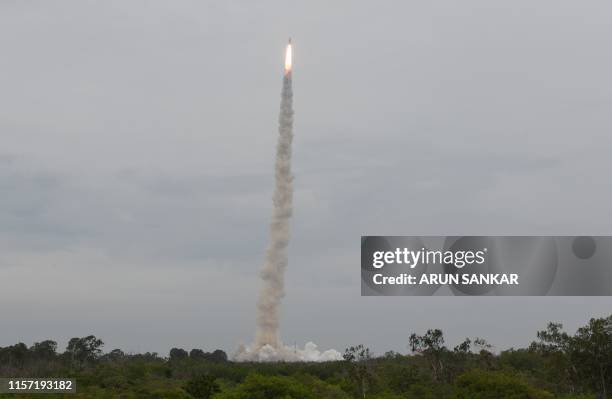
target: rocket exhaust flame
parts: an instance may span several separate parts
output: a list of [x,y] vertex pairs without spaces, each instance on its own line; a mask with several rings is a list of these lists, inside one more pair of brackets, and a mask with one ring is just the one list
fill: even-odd
[[289,39],[289,42],[286,49],[285,58],[285,74],[287,74],[291,72],[292,68],[292,48],[291,39]]
[[287,347],[281,343],[279,335],[279,316],[281,300],[284,295],[284,275],[288,262],[287,250],[290,234],[290,219],[292,212],[293,186],[293,178],[291,170],[293,127],[292,56],[291,38],[289,40],[285,55],[285,70],[283,81],[279,119],[279,133],[276,150],[275,175],[275,185],[273,197],[273,212],[270,224],[270,242],[265,255],[265,261],[260,274],[262,285],[257,304],[257,327],[255,343],[250,346],[241,346],[233,357],[239,361],[326,361],[343,359],[341,354],[333,349],[321,353],[315,344],[308,342],[303,349]]

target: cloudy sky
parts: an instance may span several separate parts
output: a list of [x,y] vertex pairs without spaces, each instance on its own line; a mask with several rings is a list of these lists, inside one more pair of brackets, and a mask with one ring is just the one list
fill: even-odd
[[295,142],[295,209],[281,335],[289,345],[313,340],[326,349],[364,342],[378,353],[391,349],[405,352],[409,333],[435,327],[445,330],[451,345],[466,336],[483,336],[500,349],[529,343],[548,320],[562,321],[571,331],[590,317],[610,314],[612,298],[387,298],[359,296],[360,235],[533,234],[610,234],[612,119],[612,54],[610,48],[612,5],[609,1],[400,1],[396,2],[348,1],[24,1],[0,1],[0,292],[2,327],[0,346],[52,338],[64,345],[68,338],[93,333],[107,342],[106,348],[166,353],[171,346],[232,349],[253,338],[255,300],[271,210],[272,174],[284,46],[289,35],[294,41]]

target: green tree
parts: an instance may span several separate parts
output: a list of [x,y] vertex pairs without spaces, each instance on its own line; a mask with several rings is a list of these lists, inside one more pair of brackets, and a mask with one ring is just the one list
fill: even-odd
[[463,342],[456,346],[453,350],[455,353],[462,354],[466,354],[470,353],[472,341],[468,338],[466,338]]
[[50,340],[44,340],[46,341],[38,342],[34,343],[30,349],[35,358],[40,359],[46,360],[50,360],[56,357],[57,353],[56,354],[57,346],[57,342]]
[[228,358],[227,353],[222,350],[218,349],[209,354],[209,355],[208,359],[213,362],[219,362],[217,363],[227,362]]
[[530,352],[539,354],[546,363],[545,370],[549,380],[554,380],[562,390],[569,390],[572,394],[576,391],[581,382],[578,376],[578,369],[571,356],[571,337],[563,331],[562,323],[548,323],[546,330],[537,332],[538,341],[531,344],[530,348]]
[[192,349],[189,353],[189,357],[194,360],[204,360],[206,359],[205,352],[201,349]]
[[188,352],[181,348],[172,348],[169,353],[169,360],[172,362],[182,360],[188,358],[189,355]]
[[592,318],[586,326],[579,328],[574,336],[570,336],[562,330],[562,325],[558,323],[549,323],[546,330],[536,333],[540,341],[532,344],[531,349],[550,359],[550,367],[559,370],[559,376],[569,382],[570,391],[574,392],[580,385],[583,389],[591,387],[597,391],[602,399],[606,399],[611,389],[612,381],[612,315],[605,318]]
[[256,374],[250,374],[244,381],[236,387],[223,392],[214,396],[215,399],[315,399],[319,399],[306,387],[294,378],[285,376],[267,376]]
[[79,338],[73,338],[69,340],[66,351],[73,365],[75,364],[80,365],[97,360],[102,353],[102,346],[104,345],[103,341],[97,338],[93,335],[88,335],[90,336]]
[[368,391],[373,383],[374,378],[374,374],[371,354],[369,349],[360,343],[360,345],[348,347],[343,355],[344,360],[349,364],[349,376],[356,386],[360,397],[365,398]]
[[185,389],[188,393],[196,399],[210,399],[216,393],[220,392],[220,388],[214,377],[207,375],[200,375],[193,378],[187,382]]
[[400,394],[408,391],[410,387],[422,381],[423,377],[419,372],[418,366],[413,365],[409,365],[404,362],[395,362],[386,364],[384,367],[381,367],[378,373],[379,379],[384,381],[385,386],[394,392]]
[[570,341],[570,350],[571,356],[579,367],[581,378],[590,379],[592,383],[597,389],[602,399],[607,398],[612,380],[611,376],[612,372],[612,315],[606,318],[591,319],[588,325],[581,327]]
[[107,359],[116,362],[123,360],[125,357],[125,353],[120,349],[113,349],[108,353],[103,356]]
[[30,355],[30,352],[28,348],[25,344],[20,342],[20,343],[7,347],[0,349],[0,361],[10,367],[23,368],[26,362]]
[[414,333],[409,337],[409,347],[412,352],[422,354],[427,359],[432,371],[434,381],[443,382],[445,369],[444,370],[443,356],[448,350],[444,345],[444,337],[442,331],[438,329],[429,329],[425,335],[420,336]]
[[554,395],[546,391],[534,387],[528,384],[521,379],[512,375],[501,372],[494,371],[472,370],[458,377],[455,384],[456,388],[456,399],[553,399]]

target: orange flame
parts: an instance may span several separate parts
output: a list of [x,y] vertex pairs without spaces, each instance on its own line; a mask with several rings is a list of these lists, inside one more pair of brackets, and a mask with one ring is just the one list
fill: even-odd
[[291,72],[292,68],[292,46],[290,42],[287,46],[286,50],[285,63],[285,74],[287,74]]

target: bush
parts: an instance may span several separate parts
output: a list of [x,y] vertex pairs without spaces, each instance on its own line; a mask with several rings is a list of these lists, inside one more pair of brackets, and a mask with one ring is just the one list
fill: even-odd
[[459,376],[455,384],[457,389],[456,396],[457,399],[552,399],[555,397],[551,393],[541,390],[529,385],[520,378],[506,373],[477,370],[473,370]]
[[220,391],[219,386],[214,378],[210,376],[206,375],[201,375],[192,379],[187,382],[185,390],[192,396],[196,399],[209,399],[216,393]]
[[267,376],[256,374],[252,374],[247,377],[243,383],[234,388],[215,396],[215,399],[319,399],[302,384],[294,378],[281,376]]

